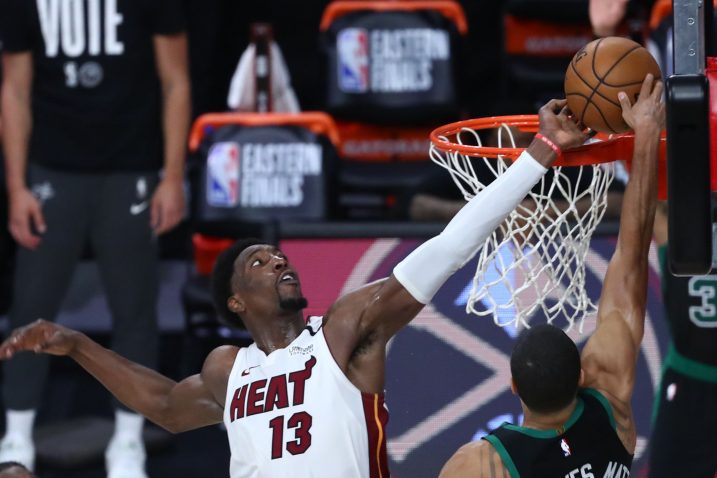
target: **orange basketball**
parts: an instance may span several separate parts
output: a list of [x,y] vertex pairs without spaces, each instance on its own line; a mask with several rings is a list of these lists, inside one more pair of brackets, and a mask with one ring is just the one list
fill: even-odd
[[564,84],[565,95],[571,112],[586,126],[596,131],[606,133],[626,132],[629,128],[622,118],[622,111],[618,98],[618,93],[623,90],[634,104],[639,94],[642,83],[648,73],[652,73],[656,79],[661,79],[661,73],[657,63],[648,50],[631,40],[621,37],[605,37],[590,42],[575,54],[566,72]]

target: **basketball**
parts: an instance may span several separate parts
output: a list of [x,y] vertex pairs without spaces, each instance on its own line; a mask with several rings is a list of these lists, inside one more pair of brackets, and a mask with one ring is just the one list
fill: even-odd
[[661,73],[658,64],[648,50],[632,40],[621,37],[605,37],[590,42],[577,52],[568,66],[564,82],[565,95],[570,110],[584,125],[595,131],[606,133],[621,133],[630,129],[623,119],[621,106],[617,96],[620,91],[624,91],[633,105],[638,96],[644,79],[648,73],[652,73],[656,79],[661,79]]

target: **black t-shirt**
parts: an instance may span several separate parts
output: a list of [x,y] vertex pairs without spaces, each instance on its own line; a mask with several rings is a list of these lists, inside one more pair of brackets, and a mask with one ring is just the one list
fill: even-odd
[[598,477],[628,477],[633,458],[624,447],[617,434],[611,406],[603,395],[592,389],[583,389],[579,392],[577,407],[562,430],[538,430],[516,426],[505,423],[484,438],[491,443],[501,457],[512,478],[518,477],[527,478],[576,478],[589,476]]
[[178,34],[184,30],[184,19],[181,9],[181,0],[0,0],[0,38],[6,52],[33,52],[33,76],[32,105],[33,127],[29,151],[29,161],[51,168],[77,171],[156,170],[162,165],[161,96],[154,55],[153,36]]

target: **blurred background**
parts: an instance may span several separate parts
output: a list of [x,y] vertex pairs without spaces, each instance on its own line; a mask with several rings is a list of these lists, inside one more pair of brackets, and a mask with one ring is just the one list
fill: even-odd
[[[310,313],[321,314],[343,292],[385,275],[422,241],[438,233],[464,200],[447,173],[430,161],[428,133],[442,124],[469,118],[533,113],[550,98],[562,97],[562,79],[573,53],[594,38],[588,15],[588,0],[468,0],[436,2],[434,6],[388,12],[374,4],[407,4],[411,1],[354,2],[347,11],[332,8],[329,0],[295,1],[183,0],[183,14],[187,25],[193,127],[187,152],[185,187],[189,203],[184,218],[174,230],[160,237],[160,286],[158,308],[160,331],[159,371],[177,380],[198,371],[207,352],[220,343],[248,344],[248,334],[218,324],[208,296],[208,274],[217,253],[238,237],[255,235],[278,243],[301,274]],[[508,360],[517,331],[464,312],[476,267],[473,260],[448,281],[431,304],[390,344],[386,392],[390,413],[388,450],[393,477],[434,477],[455,449],[505,421],[520,421],[520,404],[510,393]],[[105,443],[88,443],[87,437],[108,435],[113,408],[105,390],[70,360],[53,358],[37,421],[38,470],[39,477],[104,477],[102,454]],[[171,436],[148,426],[149,476],[227,476],[229,451],[224,429],[218,426]],[[661,295],[657,250],[652,252],[648,318],[634,401],[639,439],[633,475],[644,473],[651,425],[652,406],[669,340]],[[110,340],[110,316],[92,248],[87,247],[70,284],[57,321],[85,332],[106,346]],[[613,207],[597,229],[586,259],[588,296],[597,301],[606,264],[615,248],[619,207]],[[630,0],[618,33],[645,44],[650,37],[659,42],[662,17],[651,1]],[[6,313],[10,306],[15,245],[8,234],[2,242],[2,310]],[[243,169],[235,176],[222,176],[233,153],[229,144],[242,145]],[[284,155],[283,170],[267,169],[266,158]],[[570,332],[580,345],[595,324],[587,322],[584,333]],[[381,31],[369,46],[365,31]],[[618,203],[622,187],[618,180],[613,187]],[[281,112],[302,116],[288,122]],[[205,116],[238,111],[240,116]]]

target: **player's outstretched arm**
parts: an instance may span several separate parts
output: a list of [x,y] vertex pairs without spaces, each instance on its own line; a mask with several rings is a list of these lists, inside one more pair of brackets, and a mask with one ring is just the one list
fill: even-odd
[[504,465],[499,455],[490,443],[481,439],[480,441],[472,442],[463,446],[454,454],[444,466],[438,478],[461,478],[465,477],[480,478],[510,478],[510,474]]
[[[389,278],[368,285],[340,299],[329,312],[324,331],[337,361],[341,365],[352,361],[355,368],[365,368],[358,364],[356,350],[366,351],[370,344],[378,360],[383,360],[386,343],[397,331],[408,323],[433,296],[450,276],[474,256],[486,238],[522,200],[556,158],[556,153],[549,143],[562,149],[568,149],[582,144],[585,136],[569,115],[565,100],[552,100],[539,111],[541,133],[548,141],[535,139],[520,158],[500,177],[464,206],[439,235],[424,243],[399,264]],[[366,369],[378,369],[373,361]]]
[[586,137],[570,117],[564,100],[551,100],[539,110],[540,132],[547,140],[533,139],[526,152],[504,173],[464,206],[447,225],[441,234],[425,242],[398,265],[376,294],[376,299],[364,314],[363,323],[371,330],[380,330],[384,337],[389,338],[412,319],[421,307],[429,302],[445,281],[474,256],[487,238],[510,213],[516,208],[556,159],[556,153],[548,143],[549,142],[561,149],[568,149],[582,144]]
[[99,345],[80,332],[43,320],[39,320],[27,326],[16,330],[0,346],[0,359],[9,360],[18,352],[27,351],[67,356],[73,359],[100,382],[123,404],[171,432],[175,433],[222,422],[227,376],[237,352],[236,347],[221,347],[212,352],[206,360],[201,373],[190,377],[178,383],[150,369],[134,363]]
[[629,451],[634,451],[634,431],[630,404],[635,378],[635,368],[643,333],[646,305],[648,269],[648,257],[656,206],[659,136],[664,124],[665,112],[662,81],[655,82],[652,75],[648,75],[643,84],[638,101],[631,107],[628,98],[621,97],[624,118],[635,131],[635,140],[630,179],[624,195],[617,246],[608,267],[598,308],[597,328],[587,343],[582,354],[582,365],[585,372],[585,386],[596,388],[607,395],[614,407],[619,432],[622,418],[623,429],[627,432],[620,435]]

